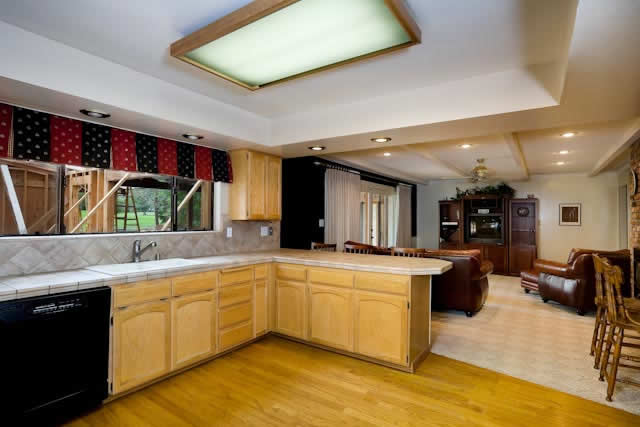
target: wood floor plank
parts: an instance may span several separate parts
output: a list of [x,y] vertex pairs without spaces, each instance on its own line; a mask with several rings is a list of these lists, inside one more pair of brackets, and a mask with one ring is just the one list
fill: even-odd
[[602,425],[623,426],[640,425],[640,417],[594,402],[481,368],[433,354],[429,355],[414,375],[270,336],[249,346],[111,403],[70,422],[70,426],[84,427],[89,426],[272,426],[295,425],[326,426],[344,425],[381,426],[443,425],[452,426],[501,426],[506,425],[581,426]]

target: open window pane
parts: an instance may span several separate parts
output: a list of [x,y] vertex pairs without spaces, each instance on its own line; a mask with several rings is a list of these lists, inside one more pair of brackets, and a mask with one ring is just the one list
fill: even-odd
[[212,190],[212,186],[210,182],[180,178],[176,178],[177,204],[177,231],[211,230],[212,226],[212,203],[213,197]]
[[65,193],[65,226],[68,234],[83,233],[97,233],[171,231],[171,196],[172,186],[170,177],[143,173],[131,173],[91,168],[67,167]]
[[6,159],[0,159],[0,235],[35,235],[54,234],[58,231],[56,226],[59,206],[57,195],[58,166],[46,163],[31,161],[21,161]]

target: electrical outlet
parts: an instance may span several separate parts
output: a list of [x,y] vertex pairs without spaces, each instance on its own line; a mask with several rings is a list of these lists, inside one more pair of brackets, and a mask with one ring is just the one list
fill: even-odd
[[227,238],[231,238],[232,236],[232,227],[227,227],[226,232],[226,236]]

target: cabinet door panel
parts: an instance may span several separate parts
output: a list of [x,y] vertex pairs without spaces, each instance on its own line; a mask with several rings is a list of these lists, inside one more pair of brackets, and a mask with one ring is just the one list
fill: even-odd
[[324,286],[309,285],[310,329],[310,340],[314,342],[332,347],[349,351],[353,351],[353,304],[352,299],[353,291],[345,289],[341,289]]
[[214,354],[216,349],[216,296],[214,291],[174,299],[171,303],[172,307],[173,349],[172,368],[176,369],[190,364]]
[[264,334],[267,330],[267,286],[265,280],[259,280],[255,282],[255,314],[254,319],[255,331],[256,335]]
[[267,156],[266,184],[266,215],[268,219],[277,220],[281,218],[281,176],[282,172],[281,159],[273,156]]
[[494,267],[493,272],[498,274],[502,274],[506,273],[507,269],[507,265],[506,261],[507,255],[506,246],[487,245],[485,259],[489,260],[493,263]]
[[305,292],[306,284],[279,280],[278,280],[276,287],[277,294],[276,311],[276,325],[277,331],[283,334],[305,339],[305,321],[306,315]]
[[253,152],[249,152],[249,168],[248,172],[249,176],[248,182],[249,212],[249,219],[264,219],[266,216],[266,181],[265,183],[267,163],[266,156],[265,154]]
[[367,356],[401,365],[408,365],[407,357],[408,339],[408,303],[405,297],[378,294],[356,291],[354,295],[355,303],[355,334],[354,351]]
[[253,338],[253,326],[251,322],[247,322],[230,328],[220,332],[219,341],[220,339],[219,346],[220,351],[224,351],[230,348],[234,347],[250,340]]
[[114,393],[118,393],[159,377],[169,372],[171,367],[171,310],[169,301],[161,301],[131,307],[114,312]]

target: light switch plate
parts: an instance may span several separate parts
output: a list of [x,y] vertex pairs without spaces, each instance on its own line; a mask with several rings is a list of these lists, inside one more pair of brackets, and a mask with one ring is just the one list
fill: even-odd
[[319,219],[319,226],[320,228],[324,228],[325,224],[325,223],[324,219]]
[[227,227],[226,232],[226,236],[227,238],[231,238],[232,236],[232,227]]
[[269,234],[269,227],[267,226],[261,226],[260,229],[260,236],[263,237],[268,236]]

